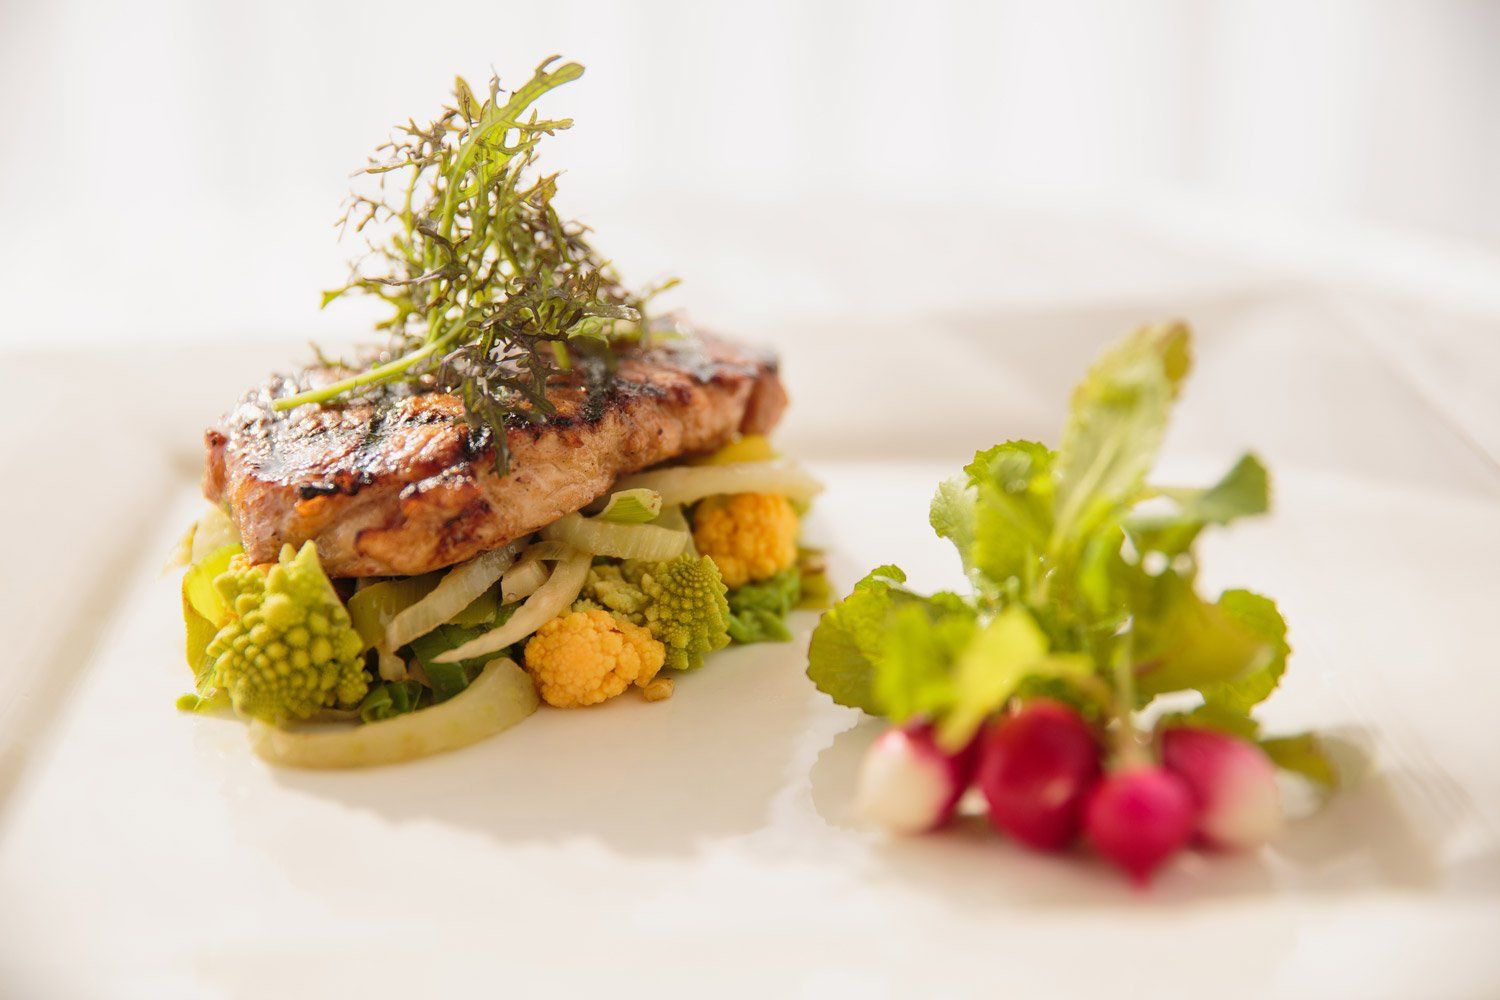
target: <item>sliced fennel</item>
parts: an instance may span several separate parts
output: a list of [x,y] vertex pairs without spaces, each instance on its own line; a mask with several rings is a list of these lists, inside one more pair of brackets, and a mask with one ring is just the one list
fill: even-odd
[[470,659],[495,652],[526,638],[548,621],[564,613],[572,604],[582,589],[592,562],[591,553],[575,550],[559,561],[546,581],[520,606],[506,623],[456,648],[434,658],[436,662],[449,663]]
[[407,665],[401,657],[380,647],[376,647],[378,659],[378,670],[380,678],[385,681],[398,681],[407,679],[408,674]]
[[699,553],[691,534],[691,526],[681,505],[672,505],[664,508],[662,512],[652,523],[656,526],[683,533],[687,535],[686,552],[695,555]]
[[398,613],[386,626],[384,648],[396,650],[447,622],[464,610],[498,580],[516,558],[517,546],[513,544],[481,554],[449,571],[432,591],[420,600]]
[[191,562],[196,563],[208,555],[228,545],[241,545],[241,537],[234,523],[223,509],[217,506],[210,506],[194,525],[189,556]]
[[548,579],[549,572],[541,558],[517,563],[508,570],[502,579],[501,599],[503,603],[510,604],[530,596]]
[[540,703],[533,682],[523,669],[509,659],[499,658],[490,661],[478,677],[462,692],[443,703],[406,714],[345,729],[324,731],[288,731],[254,720],[248,733],[253,752],[271,763],[304,768],[349,768],[396,763],[465,747],[509,728],[533,713]]
[[821,491],[822,485],[798,464],[788,459],[775,459],[768,461],[721,465],[679,466],[633,475],[620,480],[616,485],[619,490],[643,488],[661,493],[663,503],[667,505],[691,503],[712,495],[742,493],[771,493],[783,495],[795,501],[809,501]]
[[657,517],[662,508],[662,499],[660,494],[648,489],[631,489],[612,493],[605,507],[597,516],[602,521],[621,524],[640,524],[652,521]]
[[174,543],[163,564],[160,574],[165,575],[175,570],[187,568],[193,560],[191,554],[197,526],[195,522],[186,529],[182,536]]
[[243,551],[237,540],[226,544],[196,559],[184,575],[182,586],[183,599],[202,617],[212,623],[217,629],[227,623],[233,611],[214,585],[215,579],[227,570],[231,559]]
[[548,579],[549,572],[543,562],[557,561],[573,551],[572,547],[560,541],[542,541],[533,544],[522,552],[519,559],[503,574],[501,581],[501,603],[508,605],[530,596]]
[[437,586],[441,578],[437,572],[420,576],[392,578],[373,583],[365,581],[348,601],[347,606],[353,626],[360,635],[366,649],[380,647],[383,643],[387,626],[398,614],[422,600]]
[[545,538],[560,540],[594,555],[652,561],[669,560],[685,552],[691,539],[687,533],[649,524],[612,524],[574,514],[567,515],[542,531]]
[[473,627],[493,624],[501,609],[501,603],[497,587],[493,584],[465,608],[449,620],[448,624],[467,627]]

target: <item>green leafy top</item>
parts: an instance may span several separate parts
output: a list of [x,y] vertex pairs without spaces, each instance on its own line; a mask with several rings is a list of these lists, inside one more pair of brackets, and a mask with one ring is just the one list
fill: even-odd
[[823,617],[811,640],[809,675],[835,701],[900,721],[915,717],[934,720],[945,743],[959,747],[1011,699],[1037,689],[1069,699],[1115,728],[1124,744],[1134,740],[1133,714],[1161,693],[1197,690],[1205,702],[1195,721],[1245,733],[1257,733],[1249,714],[1280,682],[1289,650],[1284,622],[1273,600],[1239,589],[1210,602],[1198,592],[1194,544],[1203,529],[1269,510],[1269,476],[1255,456],[1246,455],[1213,487],[1193,490],[1148,483],[1175,399],[1191,366],[1191,335],[1185,324],[1168,323],[1141,328],[1105,353],[1077,387],[1058,451],[1028,440],[1002,443],[977,454],[962,473],[940,484],[929,511],[933,529],[956,546],[974,592],[925,596],[909,590],[898,567],[880,567]]
[[277,399],[275,409],[325,402],[375,386],[404,382],[419,390],[438,388],[459,394],[480,443],[491,443],[499,471],[507,469],[506,426],[541,419],[554,412],[545,392],[554,373],[571,368],[578,355],[596,360],[591,370],[609,371],[614,342],[637,339],[649,326],[644,309],[653,292],[631,293],[589,242],[586,227],[561,218],[553,206],[557,174],[533,175],[540,140],[572,125],[571,119],[540,119],[531,107],[546,93],[583,75],[581,64],[542,62],[526,85],[506,94],[495,77],[481,98],[462,77],[455,81],[453,101],[430,126],[403,125],[362,173],[374,179],[374,191],[352,194],[343,223],[358,232],[380,228],[347,284],[324,294],[324,305],[349,294],[373,295],[393,310],[378,327],[391,333],[391,351],[367,368],[337,382]]

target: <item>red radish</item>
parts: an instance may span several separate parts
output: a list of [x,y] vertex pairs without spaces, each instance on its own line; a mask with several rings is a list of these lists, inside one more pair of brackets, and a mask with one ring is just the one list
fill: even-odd
[[1107,776],[1097,785],[1086,806],[1085,827],[1087,838],[1096,850],[1130,874],[1138,884],[1145,884],[1162,864],[1179,851],[1191,839],[1196,821],[1192,792],[1186,783],[1175,774],[1155,765],[1141,764],[1126,767]]
[[1039,699],[1028,703],[1016,713],[992,726],[983,738],[976,784],[987,799],[989,817],[994,826],[1032,848],[1057,851],[1075,839],[1081,824],[1084,800],[1100,775],[1099,748],[1089,727],[1075,710],[1055,700]]
[[939,828],[951,818],[971,779],[975,754],[973,745],[956,754],[948,754],[935,744],[931,725],[914,724],[903,727],[892,727],[882,734],[868,750],[861,765],[856,795],[856,808],[861,815],[892,833],[905,834],[923,833]]
[[1161,739],[1163,765],[1183,779],[1191,789],[1199,809],[1197,832],[1207,846],[1228,850],[1254,850],[1264,845],[1280,831],[1284,819],[1275,766],[1258,746],[1232,735],[1196,727],[1176,727],[1166,730]]

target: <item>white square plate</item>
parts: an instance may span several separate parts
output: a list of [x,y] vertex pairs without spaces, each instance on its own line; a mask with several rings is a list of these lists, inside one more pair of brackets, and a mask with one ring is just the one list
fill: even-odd
[[[856,825],[848,808],[855,762],[879,727],[825,700],[803,676],[808,614],[793,644],[729,650],[655,706],[628,697],[586,712],[543,711],[510,733],[465,751],[400,767],[357,773],[277,772],[251,756],[236,722],[177,715],[172,699],[185,689],[175,579],[158,575],[165,551],[194,511],[198,429],[250,379],[300,354],[293,345],[169,354],[11,357],[2,378],[14,412],[46,414],[34,427],[10,427],[0,453],[12,480],[0,497],[13,536],[2,616],[14,655],[0,665],[0,994],[17,997],[416,996],[597,991],[611,995],[931,995],[1492,997],[1500,994],[1499,729],[1492,720],[1500,696],[1500,480],[1492,463],[1350,331],[1338,301],[1280,295],[1199,304],[1200,363],[1167,449],[1168,472],[1208,477],[1253,446],[1278,474],[1275,516],[1211,541],[1211,585],[1245,585],[1276,595],[1292,626],[1294,666],[1264,714],[1270,729],[1330,729],[1367,748],[1372,770],[1260,857],[1185,859],[1144,895],[1090,858],[1024,854],[975,820],[936,837],[892,843]],[[976,447],[1009,437],[1056,438],[1069,386],[1101,343],[1152,312],[1148,308],[934,320],[930,329],[776,330],[796,400],[783,440],[829,482],[809,530],[830,549],[840,587],[880,562],[900,562],[922,588],[957,582],[956,560],[925,526],[930,489]]]

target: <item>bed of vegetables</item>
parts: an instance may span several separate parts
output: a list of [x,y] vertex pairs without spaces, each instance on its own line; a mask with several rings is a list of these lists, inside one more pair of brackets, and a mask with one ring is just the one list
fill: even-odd
[[1205,529],[1269,510],[1269,476],[1255,456],[1243,456],[1215,486],[1204,489],[1161,486],[1148,481],[1176,397],[1190,367],[1191,334],[1182,323],[1170,323],[1140,329],[1103,355],[1076,389],[1059,448],[1012,440],[979,453],[963,472],[940,485],[931,504],[930,526],[957,548],[971,588],[965,593],[916,594],[895,565],[875,569],[823,617],[811,639],[808,676],[833,700],[891,720],[864,760],[856,796],[866,818],[893,833],[925,833],[947,824],[970,787],[977,788],[995,828],[1034,850],[1064,850],[1080,837],[1141,882],[1192,842],[1215,849],[1251,850],[1268,842],[1283,824],[1278,769],[1331,787],[1337,776],[1312,733],[1266,738],[1252,713],[1280,684],[1290,651],[1286,625],[1273,600],[1247,590],[1228,590],[1211,600],[1200,594],[1195,542]]
[[253,749],[271,762],[305,767],[348,767],[390,763],[461,747],[513,726],[545,703],[562,709],[594,705],[636,688],[649,702],[671,697],[676,674],[702,667],[705,655],[730,644],[789,640],[786,616],[795,606],[824,607],[827,596],[820,553],[799,546],[801,514],[822,486],[795,462],[776,455],[765,438],[746,437],[693,464],[663,468],[628,477],[590,511],[569,514],[538,533],[449,569],[417,577],[332,581],[322,572],[314,543],[285,547],[274,565],[248,564],[229,516],[214,507],[187,533],[180,555],[187,660],[194,672],[196,691],[178,700],[183,710],[233,712],[249,720]]

